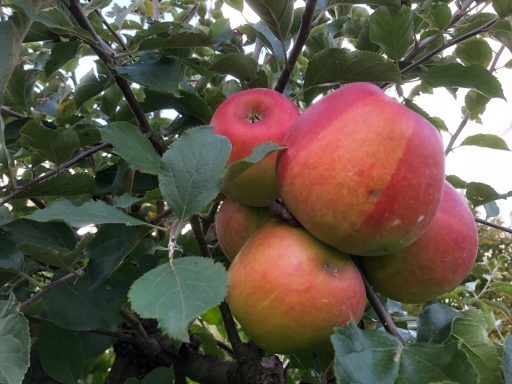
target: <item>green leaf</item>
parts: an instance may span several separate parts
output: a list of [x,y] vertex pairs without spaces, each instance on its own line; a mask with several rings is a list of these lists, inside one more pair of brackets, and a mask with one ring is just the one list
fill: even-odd
[[152,90],[164,93],[170,93],[178,96],[178,87],[183,75],[182,65],[180,61],[173,58],[162,57],[155,60],[153,59],[145,58],[127,66],[117,67],[119,74],[129,80],[137,83]]
[[470,118],[473,120],[478,120],[479,116],[485,112],[486,106],[490,100],[487,96],[484,95],[479,92],[471,90],[465,95],[465,106],[467,110],[470,114]]
[[497,348],[487,336],[486,323],[481,311],[475,309],[464,312],[464,317],[455,319],[453,325],[452,338],[457,341],[478,373],[479,384],[498,384],[503,383],[501,372],[501,360]]
[[500,137],[496,135],[490,134],[476,134],[465,138],[460,145],[463,146],[477,146],[490,148],[504,150],[510,150],[506,142]]
[[355,51],[351,51],[347,49],[332,48],[328,48],[321,51],[313,57],[309,63],[305,76],[304,85],[305,89],[320,85],[336,83],[348,83],[361,81],[376,82],[387,82],[400,83],[401,79],[398,67],[393,63],[380,55],[371,52]]
[[211,37],[201,30],[196,28],[193,28],[170,22],[165,22],[161,23],[154,23],[147,29],[137,34],[130,44],[130,49],[136,49],[139,44],[139,51],[164,48],[183,48],[209,46],[213,44]]
[[61,383],[66,384],[76,384],[78,379],[81,377],[82,365],[84,361],[80,340],[77,334],[68,330],[56,327],[50,323],[44,322],[40,328],[37,339],[37,346],[39,354],[39,359],[46,374]]
[[130,227],[120,224],[105,224],[101,226],[94,239],[90,244],[86,251],[86,255],[90,260],[88,270],[93,286],[99,284],[106,280],[117,268],[122,262],[125,257],[142,239],[148,232],[148,228]]
[[224,55],[215,61],[210,68],[210,70],[225,74],[231,75],[238,79],[243,83],[250,83],[256,80],[258,63],[250,57],[242,53],[233,53],[235,54]]
[[174,383],[174,373],[172,369],[168,367],[157,367],[143,378],[142,380],[138,380],[134,378],[130,378],[125,384],[170,384]]
[[447,174],[446,179],[454,188],[463,189],[465,189],[468,183],[469,182],[467,182],[463,180],[459,177],[455,175],[448,175]]
[[492,49],[487,41],[483,39],[475,37],[464,41],[458,44],[455,50],[455,54],[465,65],[478,64],[486,68],[490,63],[492,59],[493,55]]
[[18,310],[14,308],[12,302],[4,301],[0,301],[0,356],[3,356],[0,360],[0,383],[5,384],[17,384],[21,383],[30,363],[30,358],[29,354],[31,341],[29,331],[29,324],[26,318]]
[[68,252],[72,250],[76,247],[77,238],[75,233],[70,227],[63,223],[40,223],[24,219],[20,219],[5,225],[2,229],[9,233],[18,245],[25,244],[37,244],[45,246],[49,248],[60,249],[64,250]]
[[34,103],[34,86],[41,71],[34,69],[23,70],[21,66],[17,66],[14,70],[7,88],[7,92],[10,96],[13,104],[25,110],[30,110]]
[[286,56],[286,51],[287,51],[290,40],[286,39],[284,42],[277,38],[267,25],[263,22],[259,22],[254,24],[251,24],[240,27],[241,31],[247,30],[252,31],[256,34],[265,47],[267,47],[275,56],[277,62],[283,62]]
[[486,213],[486,217],[487,219],[493,217],[495,217],[499,215],[500,211],[498,204],[494,201],[491,202],[483,205]]
[[414,43],[413,20],[413,15],[409,7],[403,7],[397,11],[391,11],[385,7],[378,7],[370,17],[370,22],[369,37],[372,42],[380,46],[381,48],[390,59],[397,60],[402,58],[410,46]]
[[14,240],[7,234],[3,232],[0,232],[0,270],[22,270],[24,262],[23,257],[23,253],[16,248],[16,244]]
[[111,82],[109,78],[102,74],[97,77],[93,69],[92,69],[84,75],[75,89],[75,95],[74,100],[77,107],[79,107],[88,100],[95,96],[99,94],[110,86]]
[[294,10],[293,0],[246,0],[247,4],[252,8],[261,19],[270,29],[279,40],[284,43],[288,36],[293,19],[293,8]]
[[255,146],[251,154],[247,157],[241,160],[235,161],[229,165],[224,178],[225,183],[236,178],[238,176],[252,166],[257,163],[269,154],[276,151],[281,151],[286,148],[271,142],[266,143],[262,143]]
[[43,299],[43,306],[50,320],[58,326],[66,329],[82,331],[97,329],[106,329],[113,330],[121,322],[120,307],[121,302],[116,292],[105,284],[97,285],[94,288],[87,275],[76,280],[69,281],[50,291]]
[[92,224],[97,224],[116,223],[135,226],[147,224],[144,222],[134,218],[123,212],[109,205],[102,201],[89,201],[78,207],[68,200],[60,199],[48,205],[45,209],[36,211],[33,213],[24,217],[26,219],[42,222],[57,221],[63,221],[74,227],[80,227]]
[[467,66],[457,63],[450,63],[433,66],[424,72],[422,78],[425,83],[432,87],[458,87],[474,89],[491,98],[497,97],[504,98],[503,90],[499,81],[486,69],[480,65],[474,64]]
[[81,45],[80,41],[76,40],[69,40],[71,41],[59,42],[54,43],[49,60],[44,64],[44,70],[46,77],[50,77],[72,59],[77,55]]
[[504,345],[504,354],[503,363],[505,380],[506,384],[511,384],[512,382],[512,335],[509,334],[506,339]]
[[510,0],[492,0],[492,4],[494,9],[498,15],[502,17],[506,17],[512,15],[512,1]]
[[436,26],[439,30],[443,30],[449,26],[452,17],[452,13],[449,6],[446,4],[441,2],[432,5],[432,17]]
[[56,164],[61,164],[72,157],[74,153],[80,146],[78,135],[72,128],[66,128],[52,129],[46,127],[36,120],[30,120],[21,128],[21,142],[23,146],[32,148],[37,155]]
[[419,343],[402,346],[396,338],[382,331],[361,331],[352,320],[347,326],[340,328],[336,328],[331,340],[335,350],[334,370],[338,383],[378,384],[404,384],[408,383],[425,384],[444,381],[451,381],[468,384],[478,383],[475,371],[462,351],[458,347],[456,342],[442,345],[426,343]]
[[328,6],[332,6],[338,4],[366,4],[372,6],[385,6],[389,8],[398,8],[402,5],[400,0],[328,0]]
[[153,318],[158,320],[160,326],[171,338],[185,342],[189,340],[188,329],[189,323],[212,307],[219,304],[223,300],[227,290],[227,274],[222,264],[214,264],[209,259],[197,257],[178,258],[172,262],[172,267],[168,264],[161,265],[145,274],[134,283],[130,289],[128,296],[134,310],[144,318]]
[[244,8],[244,4],[243,0],[224,0],[225,3],[235,9],[241,12],[242,12]]
[[160,158],[147,138],[140,131],[137,126],[127,122],[113,122],[104,127],[101,131],[103,140],[112,144],[117,154],[121,157],[134,169],[141,172],[157,175],[160,169]]
[[447,305],[439,303],[428,303],[423,309],[419,316],[418,323],[417,342],[430,342],[440,344],[446,341],[450,336],[452,329],[453,320],[458,317],[463,315]]
[[19,60],[20,54],[23,47],[23,42],[26,35],[29,31],[32,23],[32,20],[18,13],[16,13],[8,19],[10,20],[0,22],[0,52],[2,53],[0,56],[0,105],[4,104],[4,94],[12,73]]
[[481,205],[494,201],[502,197],[498,192],[497,192],[490,186],[484,183],[476,182],[471,182],[466,185],[466,197],[475,207]]
[[213,134],[211,127],[200,127],[188,131],[175,141],[163,155],[159,177],[159,183],[164,199],[177,217],[182,220],[200,211],[217,196],[220,191],[224,170],[230,153],[231,145],[226,137]]
[[73,174],[64,172],[63,173],[56,175],[37,184],[29,188],[18,196],[21,197],[36,197],[59,196],[72,196],[95,193],[95,181],[93,177],[85,173],[77,173]]

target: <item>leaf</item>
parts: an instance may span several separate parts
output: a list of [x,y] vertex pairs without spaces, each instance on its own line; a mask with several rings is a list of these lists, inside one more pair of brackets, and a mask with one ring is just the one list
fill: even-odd
[[130,216],[122,211],[111,206],[102,201],[89,201],[80,206],[74,205],[71,201],[64,199],[59,199],[44,208],[24,217],[26,219],[40,222],[59,221],[63,221],[74,227],[80,227],[92,224],[97,224],[116,223],[128,225],[145,225],[146,223]]
[[451,63],[433,66],[424,72],[421,79],[428,85],[432,87],[458,87],[474,89],[491,98],[497,97],[504,98],[502,87],[498,80],[486,69],[480,65],[474,64],[467,66],[457,63]]
[[209,46],[213,44],[212,38],[203,31],[199,29],[188,27],[178,24],[166,22],[168,23],[155,23],[146,30],[143,31],[134,38],[130,45],[130,49],[135,49],[139,44],[139,51],[164,48],[183,48]]
[[281,151],[286,148],[271,142],[266,143],[262,143],[255,146],[251,154],[247,157],[241,160],[235,161],[229,165],[224,178],[224,183],[228,182],[234,179],[242,173],[252,166],[257,163],[269,154],[276,151]]
[[335,350],[334,371],[338,383],[378,384],[404,384],[408,383],[425,384],[444,381],[451,381],[468,384],[477,383],[476,373],[464,354],[458,347],[456,342],[443,345],[424,343],[419,343],[402,346],[397,339],[383,331],[361,331],[352,320],[347,326],[340,328],[336,328],[331,340]]
[[265,47],[267,47],[275,56],[277,62],[281,62],[285,60],[286,54],[290,41],[289,37],[283,41],[276,37],[269,27],[265,23],[260,21],[260,22],[253,24],[247,25],[240,28],[244,29],[248,29],[253,31],[261,41]]
[[101,131],[103,140],[112,144],[117,154],[121,157],[134,169],[141,172],[157,175],[160,169],[160,158],[148,140],[135,125],[127,122],[113,122],[104,127]]
[[492,4],[494,9],[498,15],[502,17],[506,17],[512,15],[512,1],[510,0],[492,0]]
[[77,107],[79,107],[88,100],[95,96],[99,94],[110,86],[111,82],[109,78],[101,74],[97,77],[93,69],[92,69],[84,75],[75,89],[75,93],[74,100]]
[[243,0],[225,0],[225,3],[235,9],[241,12],[242,12],[244,8],[244,4]]
[[400,0],[328,0],[328,6],[332,6],[336,4],[366,4],[372,6],[381,6],[379,5],[385,6],[389,8],[398,8],[402,5]]
[[174,383],[174,373],[172,369],[168,367],[162,367],[158,367],[153,370],[145,376],[142,380],[138,380],[134,378],[130,378],[125,384],[170,384]]
[[500,212],[500,211],[499,207],[495,201],[493,201],[491,202],[483,205],[486,212],[486,219],[487,219],[498,216]]
[[14,240],[7,234],[3,232],[0,232],[0,270],[17,270],[19,271],[23,269],[24,260],[23,259],[23,253],[16,248],[16,244]]
[[465,96],[465,106],[468,112],[470,112],[470,118],[473,120],[477,120],[481,114],[485,113],[486,106],[490,100],[488,97],[474,90],[470,90]]
[[89,245],[86,251],[86,255],[90,260],[88,270],[93,286],[97,285],[108,279],[121,263],[125,257],[141,240],[148,232],[148,228],[130,227],[120,224],[105,224],[101,226],[94,239]]
[[454,188],[462,189],[465,189],[468,183],[457,176],[455,175],[448,175],[447,174],[446,179]]
[[144,318],[153,318],[158,320],[160,326],[171,338],[185,342],[189,341],[188,328],[189,323],[212,307],[219,304],[225,297],[227,289],[227,273],[221,264],[213,264],[209,259],[198,257],[178,258],[172,262],[172,267],[167,264],[162,265],[146,273],[134,283],[130,289],[128,296],[133,309]]
[[76,40],[69,40],[71,41],[59,42],[54,43],[50,56],[49,60],[44,64],[44,70],[46,77],[50,77],[72,59],[77,55],[81,45],[80,41]]
[[316,54],[310,61],[305,74],[304,87],[306,89],[320,85],[332,83],[348,83],[362,81],[375,82],[386,82],[401,83],[400,73],[398,67],[393,63],[380,55],[371,52],[351,51],[347,49],[331,48],[327,48]]
[[250,57],[242,53],[236,53],[234,54],[224,55],[215,61],[210,68],[210,70],[225,74],[231,75],[238,79],[242,82],[249,83],[253,81],[257,78],[257,69],[258,63]]
[[26,318],[18,310],[13,307],[12,302],[4,301],[0,301],[0,356],[3,356],[0,360],[0,383],[5,384],[17,384],[21,383],[30,363],[30,358],[29,354],[31,341],[29,331],[29,324]]
[[452,338],[459,342],[471,363],[478,373],[479,384],[498,384],[503,383],[501,372],[501,360],[497,348],[487,336],[486,324],[481,311],[474,309],[463,312],[465,316],[455,319],[453,325]]
[[502,197],[498,192],[497,192],[490,186],[484,183],[476,182],[471,182],[466,185],[466,197],[475,207],[481,205],[494,201]]
[[392,11],[385,7],[380,6],[376,9],[370,17],[369,37],[372,42],[380,46],[381,48],[390,59],[397,60],[401,59],[409,48],[414,43],[413,20],[413,15],[410,8],[404,6],[397,11]]
[[37,346],[39,354],[39,359],[46,374],[61,383],[68,384],[76,384],[81,375],[82,365],[84,361],[80,339],[76,333],[60,328],[56,327],[50,323],[44,322],[40,328],[37,339]]
[[34,87],[40,73],[40,71],[35,69],[30,69],[24,70],[21,66],[17,66],[14,70],[7,88],[7,93],[9,94],[13,104],[25,110],[30,110],[34,103]]
[[224,170],[230,153],[231,145],[226,137],[213,134],[212,127],[200,127],[188,131],[175,141],[163,155],[159,177],[159,183],[164,199],[177,217],[182,220],[200,211],[217,196],[220,191]]
[[455,50],[455,54],[465,65],[478,64],[486,68],[491,62],[493,55],[492,49],[487,41],[483,39],[475,37],[464,41],[458,44]]
[[29,188],[18,196],[21,197],[36,197],[59,196],[72,196],[95,193],[95,179],[91,176],[85,173],[77,173],[73,174],[64,172],[63,173],[56,175],[37,184]]
[[293,19],[293,11],[294,7],[293,0],[246,0],[247,4],[252,8],[261,19],[270,29],[275,36],[283,43],[287,39]]
[[505,338],[504,349],[504,354],[503,363],[504,369],[505,383],[508,384],[512,384],[512,335],[508,335],[506,339]]
[[467,137],[462,141],[461,146],[477,146],[490,148],[504,150],[510,150],[506,142],[500,137],[496,135],[490,134],[476,134]]
[[428,303],[423,309],[419,316],[418,323],[417,342],[430,342],[440,344],[446,341],[450,336],[452,329],[452,324],[455,318],[462,316],[463,315],[447,305],[438,303]]
[[122,77],[158,92],[167,93],[178,95],[178,87],[183,75],[182,63],[177,59],[165,57],[155,59],[145,58],[127,66],[117,67],[117,70]]
[[76,280],[69,281],[50,291],[43,299],[43,306],[50,320],[58,326],[66,329],[82,331],[97,329],[106,329],[113,330],[121,321],[120,308],[121,302],[116,292],[105,284],[97,285],[94,288],[87,275]]
[[70,158],[80,146],[78,135],[72,128],[67,128],[51,129],[46,127],[36,120],[30,120],[21,128],[21,142],[23,146],[33,149],[35,153],[44,159],[52,162],[56,164],[61,164]]

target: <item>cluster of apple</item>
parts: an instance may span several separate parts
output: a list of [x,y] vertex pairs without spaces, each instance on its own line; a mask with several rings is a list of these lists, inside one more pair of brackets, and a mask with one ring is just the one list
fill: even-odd
[[[221,104],[212,117],[214,132],[228,137],[233,145],[228,165],[249,156],[256,145],[266,142],[275,142],[287,148],[271,154],[222,186],[227,197],[222,204],[216,219],[217,234],[221,248],[230,260],[228,300],[234,315],[251,338],[266,351],[277,353],[292,353],[318,350],[328,343],[333,327],[343,325],[351,319],[360,321],[366,305],[365,288],[361,274],[351,256],[358,256],[360,267],[376,290],[387,297],[404,302],[424,302],[456,287],[470,271],[477,254],[477,232],[473,217],[464,199],[444,179],[444,154],[439,132],[425,119],[385,94],[380,88],[368,83],[353,83],[330,93],[300,114],[298,108],[284,96],[270,89],[252,89],[234,94]],[[296,227],[271,218],[267,205],[275,197],[280,197],[288,210],[303,227]]]

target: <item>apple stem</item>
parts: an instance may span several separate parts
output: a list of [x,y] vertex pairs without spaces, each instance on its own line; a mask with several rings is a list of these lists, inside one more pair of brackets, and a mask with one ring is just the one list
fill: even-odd
[[365,287],[367,299],[379,318],[384,327],[387,332],[397,338],[402,345],[405,345],[406,343],[395,324],[391,316],[388,312],[384,304],[383,304],[366,277],[362,268],[361,267],[357,256],[351,255],[352,258],[362,276]]
[[480,224],[481,224],[498,229],[508,233],[512,233],[512,228],[506,227],[492,222],[475,217],[475,221]]

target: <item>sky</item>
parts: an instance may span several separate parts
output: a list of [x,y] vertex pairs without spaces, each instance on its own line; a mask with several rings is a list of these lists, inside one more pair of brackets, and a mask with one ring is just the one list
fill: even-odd
[[[490,185],[501,194],[512,190],[512,151],[506,151],[470,146],[455,148],[446,158],[446,175],[456,175],[466,181],[482,182]],[[481,118],[482,124],[470,121],[466,126],[457,143],[461,142],[465,137],[479,133],[494,134],[503,138],[512,149],[512,69],[501,68],[507,61],[512,59],[512,55],[509,50],[505,50],[498,63],[496,75],[502,84],[506,100],[498,99],[491,100]],[[464,103],[464,90],[460,91],[456,100],[445,88],[437,88],[432,95],[423,94],[415,98],[415,102],[428,113],[432,116],[437,116],[444,120],[450,132],[456,131],[463,117],[461,109]],[[229,17],[232,29],[247,22],[255,23],[259,20],[258,16],[246,5],[242,14],[224,3],[223,10],[224,16]],[[500,216],[506,226],[511,226],[512,216],[512,199],[497,201],[500,211]],[[78,70],[79,77],[87,72],[90,68],[90,64],[84,63]],[[445,147],[451,137],[443,132],[443,139]],[[129,0],[114,1],[121,6],[129,5]],[[404,86],[405,95],[414,84]],[[498,44],[491,45],[495,51],[499,48]],[[298,1],[295,6],[302,6],[303,2]]]

